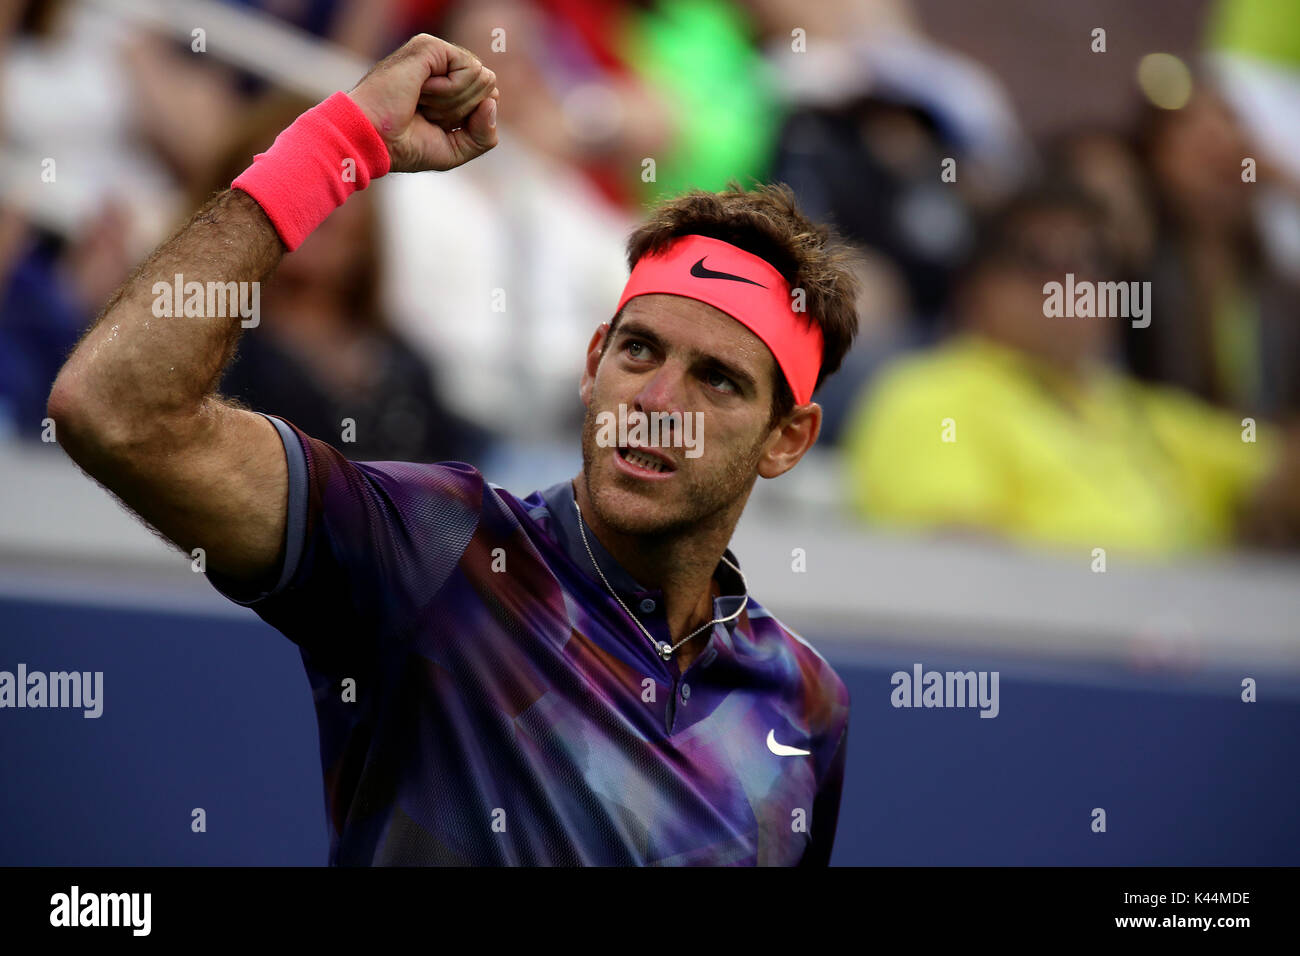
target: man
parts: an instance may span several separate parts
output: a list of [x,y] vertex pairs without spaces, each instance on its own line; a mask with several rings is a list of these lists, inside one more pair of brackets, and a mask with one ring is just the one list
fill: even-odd
[[1051,291],[1098,289],[1117,275],[1103,239],[1101,211],[1089,197],[1071,187],[1043,185],[1014,196],[995,217],[969,266],[957,300],[958,332],[936,350],[896,362],[873,383],[847,432],[846,451],[853,500],[861,514],[880,524],[984,532],[1031,544],[1090,554],[1095,547],[1151,557],[1179,555],[1245,541],[1293,546],[1300,535],[1300,435],[1216,409],[1186,392],[1139,382],[1106,364],[1122,323],[1140,322],[1162,287],[1129,289],[1127,314],[1097,316],[1107,292],[1083,316],[1050,306]]
[[48,403],[61,442],[76,461],[183,551],[204,548],[210,580],[297,642],[315,690],[334,864],[826,864],[836,828],[848,726],[848,691],[822,657],[751,599],[728,542],[757,476],[773,479],[793,467],[817,438],[821,413],[810,392],[837,368],[857,329],[850,258],[828,230],[803,219],[783,188],[691,194],[659,208],[628,242],[633,271],[615,317],[592,335],[581,380],[584,467],[576,478],[519,500],[465,464],[356,463],[285,422],[241,409],[212,393],[240,333],[241,322],[211,317],[159,318],[155,300],[172,282],[258,282],[351,192],[388,171],[450,170],[495,146],[496,79],[469,51],[420,35],[374,68],[350,94],[336,94],[303,115],[121,288],[61,371]]

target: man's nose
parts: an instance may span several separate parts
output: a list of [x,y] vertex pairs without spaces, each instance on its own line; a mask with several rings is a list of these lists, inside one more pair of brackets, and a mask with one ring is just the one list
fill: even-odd
[[670,362],[663,364],[651,377],[638,392],[635,399],[635,409],[648,413],[658,412],[667,414],[682,413],[686,383],[685,369]]

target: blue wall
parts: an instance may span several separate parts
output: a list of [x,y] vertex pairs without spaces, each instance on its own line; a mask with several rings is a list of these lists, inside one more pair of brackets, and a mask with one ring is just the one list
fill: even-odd
[[[821,646],[850,688],[853,703],[847,776],[833,863],[840,865],[1210,865],[1300,865],[1300,690],[1258,674],[1260,702],[1246,705],[1239,699],[1241,674],[1142,675],[1096,666],[1050,667],[984,655],[940,655],[883,641],[847,656],[832,641]],[[0,669],[105,671],[104,716],[89,720],[72,710],[0,710],[0,865],[316,865],[326,861],[328,842],[310,690],[295,647],[251,614],[245,620],[0,599]],[[1000,670],[1000,715],[982,720],[976,710],[893,708],[889,675],[918,661],[933,669]],[[190,832],[191,808],[207,810],[207,833]],[[1107,833],[1092,833],[1091,808],[1107,809]]]

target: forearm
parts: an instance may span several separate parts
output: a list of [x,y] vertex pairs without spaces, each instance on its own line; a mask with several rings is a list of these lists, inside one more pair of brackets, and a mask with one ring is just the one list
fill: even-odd
[[[245,303],[258,301],[260,286],[273,272],[285,250],[267,216],[253,199],[239,190],[227,190],[210,201],[179,231],[151,255],[112,296],[95,324],[83,337],[57,378],[50,405],[57,406],[59,396],[75,396],[76,407],[107,429],[124,433],[122,439],[150,428],[164,427],[171,418],[195,414],[215,389],[223,369],[233,354],[242,327],[239,309],[232,306],[226,291],[245,288]],[[176,298],[177,276],[182,284],[196,282],[219,291],[188,311],[203,311],[203,315],[186,315],[185,297]],[[207,315],[210,301],[215,314]]]
[[264,417],[220,399],[215,392],[245,324],[254,326],[262,288],[286,252],[295,249],[348,196],[390,170],[451,169],[494,147],[495,77],[470,52],[422,34],[372,69],[351,94],[338,93],[300,116],[236,181],[241,188],[219,194],[147,260],[113,296],[59,373],[47,404],[60,443],[77,463],[160,533],[189,553],[201,548],[209,569],[260,585],[274,576],[287,531],[288,462],[278,430]]

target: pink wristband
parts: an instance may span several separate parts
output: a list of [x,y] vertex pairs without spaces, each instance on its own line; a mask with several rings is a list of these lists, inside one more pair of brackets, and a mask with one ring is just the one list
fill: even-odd
[[232,182],[231,187],[247,192],[262,207],[289,251],[295,250],[320,223],[353,193],[389,171],[390,161],[386,144],[359,106],[341,90],[298,117],[290,126],[281,132],[267,151],[256,155],[252,164]]

